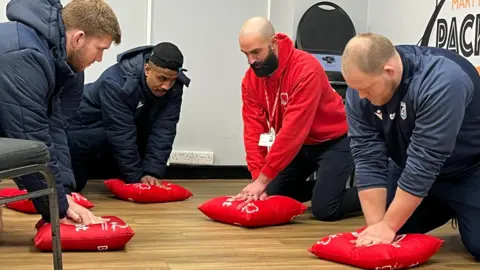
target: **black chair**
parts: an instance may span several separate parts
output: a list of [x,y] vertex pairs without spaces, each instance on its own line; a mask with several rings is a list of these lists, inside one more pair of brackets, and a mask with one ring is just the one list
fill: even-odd
[[302,16],[297,27],[295,44],[296,48],[307,52],[315,56],[321,63],[325,70],[331,85],[344,99],[347,86],[341,72],[341,56],[348,41],[356,35],[356,31],[353,23],[346,11],[336,4],[329,1],[321,1],[314,4],[307,9]]
[[17,139],[4,138],[0,138],[0,179],[5,179],[12,178],[34,173],[41,173],[45,178],[48,185],[47,189],[37,191],[17,196],[5,198],[0,198],[0,205],[6,204],[12,202],[26,199],[30,199],[45,196],[49,196],[49,207],[51,223],[53,259],[54,269],[59,270],[63,269],[62,260],[62,253],[60,237],[59,222],[59,209],[56,185],[55,177],[47,165],[50,159],[48,148],[44,143],[34,141]]

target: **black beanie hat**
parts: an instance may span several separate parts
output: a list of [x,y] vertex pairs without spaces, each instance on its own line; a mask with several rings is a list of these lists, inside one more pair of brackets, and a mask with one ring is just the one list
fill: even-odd
[[183,56],[178,47],[170,42],[163,42],[158,44],[154,47],[151,55],[149,59],[153,64],[159,67],[168,69],[176,71],[182,71],[183,61]]

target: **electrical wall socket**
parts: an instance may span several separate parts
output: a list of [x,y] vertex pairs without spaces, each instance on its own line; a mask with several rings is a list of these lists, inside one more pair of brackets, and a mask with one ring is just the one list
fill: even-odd
[[192,162],[192,152],[190,151],[173,150],[170,155],[168,163],[171,164],[191,164]]
[[192,164],[195,165],[213,165],[214,163],[214,154],[213,152],[195,151],[193,152],[192,153]]
[[176,150],[172,150],[168,162],[167,160],[167,165],[173,164],[190,165],[214,165],[214,153],[206,151],[194,151]]

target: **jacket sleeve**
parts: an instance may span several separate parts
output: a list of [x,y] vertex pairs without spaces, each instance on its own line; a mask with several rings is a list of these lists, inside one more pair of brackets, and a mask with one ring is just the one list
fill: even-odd
[[251,89],[249,89],[244,79],[242,83],[242,107],[243,129],[244,145],[246,153],[246,158],[247,166],[254,180],[257,179],[265,163],[265,158],[267,154],[267,148],[259,145],[258,146],[260,135],[268,131],[267,120],[265,111],[259,105]]
[[61,115],[65,126],[63,127],[67,130],[78,109],[80,105],[83,93],[84,87],[84,72],[79,72],[74,75],[64,86],[64,88],[60,96]]
[[127,102],[128,98],[121,89],[120,85],[112,80],[107,79],[102,82],[100,96],[100,100],[102,111],[103,126],[110,146],[113,150],[113,154],[118,167],[124,178],[123,180],[128,183],[138,182],[141,178],[143,174],[142,164],[136,140],[137,136],[136,127],[134,120],[134,116]]
[[55,104],[50,119],[50,132],[57,154],[59,165],[63,174],[62,177],[66,194],[71,194],[71,192],[75,191],[76,185],[75,179],[71,165],[71,158],[67,138],[66,130],[68,130],[68,126],[71,119],[78,108],[79,107],[83,91],[84,78],[83,73],[80,73],[73,76],[66,82],[60,95],[53,104]]
[[346,108],[348,127],[348,135],[350,142],[350,146],[355,165],[355,175],[358,190],[381,187],[387,187],[388,167],[388,157],[384,139],[376,127],[369,123],[360,99],[357,92],[349,87],[346,92]]
[[298,153],[310,131],[321,96],[324,91],[333,91],[328,83],[327,77],[318,72],[308,72],[300,77],[295,83],[293,91],[289,98],[288,104],[284,114],[282,129],[278,133],[265,161],[265,165],[262,169],[262,173],[271,179],[277,176],[279,172],[283,170],[294,158]]
[[154,121],[150,135],[149,135],[143,166],[144,175],[150,175],[159,178],[163,178],[165,171],[167,161],[170,155],[176,134],[177,129],[177,125],[179,121],[182,102],[183,88],[180,84],[180,86],[172,90],[172,97],[168,102],[166,107],[161,110]]
[[470,103],[473,93],[473,83],[466,73],[459,68],[443,72],[430,73],[423,82],[419,86],[419,91],[417,103],[415,125],[407,151],[407,158],[405,167],[401,176],[398,182],[398,186],[405,191],[413,195],[420,197],[425,197],[438,176],[445,161],[452,153],[456,143],[456,139],[462,123],[467,105]]
[[[68,206],[64,186],[64,181],[69,181],[67,172],[59,160],[61,155],[59,151],[63,146],[57,145],[51,133],[52,123],[47,114],[49,89],[54,87],[53,75],[47,59],[41,54],[33,50],[27,49],[6,54],[1,58],[0,73],[0,87],[2,91],[1,99],[3,104],[0,108],[2,116],[2,125],[6,137],[39,141],[47,145],[50,155],[50,161],[48,165],[55,177],[59,200],[59,210],[60,218],[65,217]],[[38,173],[21,177],[21,182],[29,192],[47,188],[47,183]],[[48,204],[48,197],[44,196],[33,200],[34,206],[46,221],[50,220]],[[54,110],[58,107],[58,103],[52,106]]]

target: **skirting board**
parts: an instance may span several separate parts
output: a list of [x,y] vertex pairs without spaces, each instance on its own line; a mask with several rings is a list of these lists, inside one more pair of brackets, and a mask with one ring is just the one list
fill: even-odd
[[[246,166],[216,166],[184,165],[171,165],[167,167],[163,180],[164,179],[197,179],[201,180],[208,179],[251,179],[251,175]],[[354,175],[353,171],[347,184],[347,186],[356,186]],[[99,175],[91,179],[105,179],[110,177]],[[315,180],[315,173],[313,173],[308,180]]]

